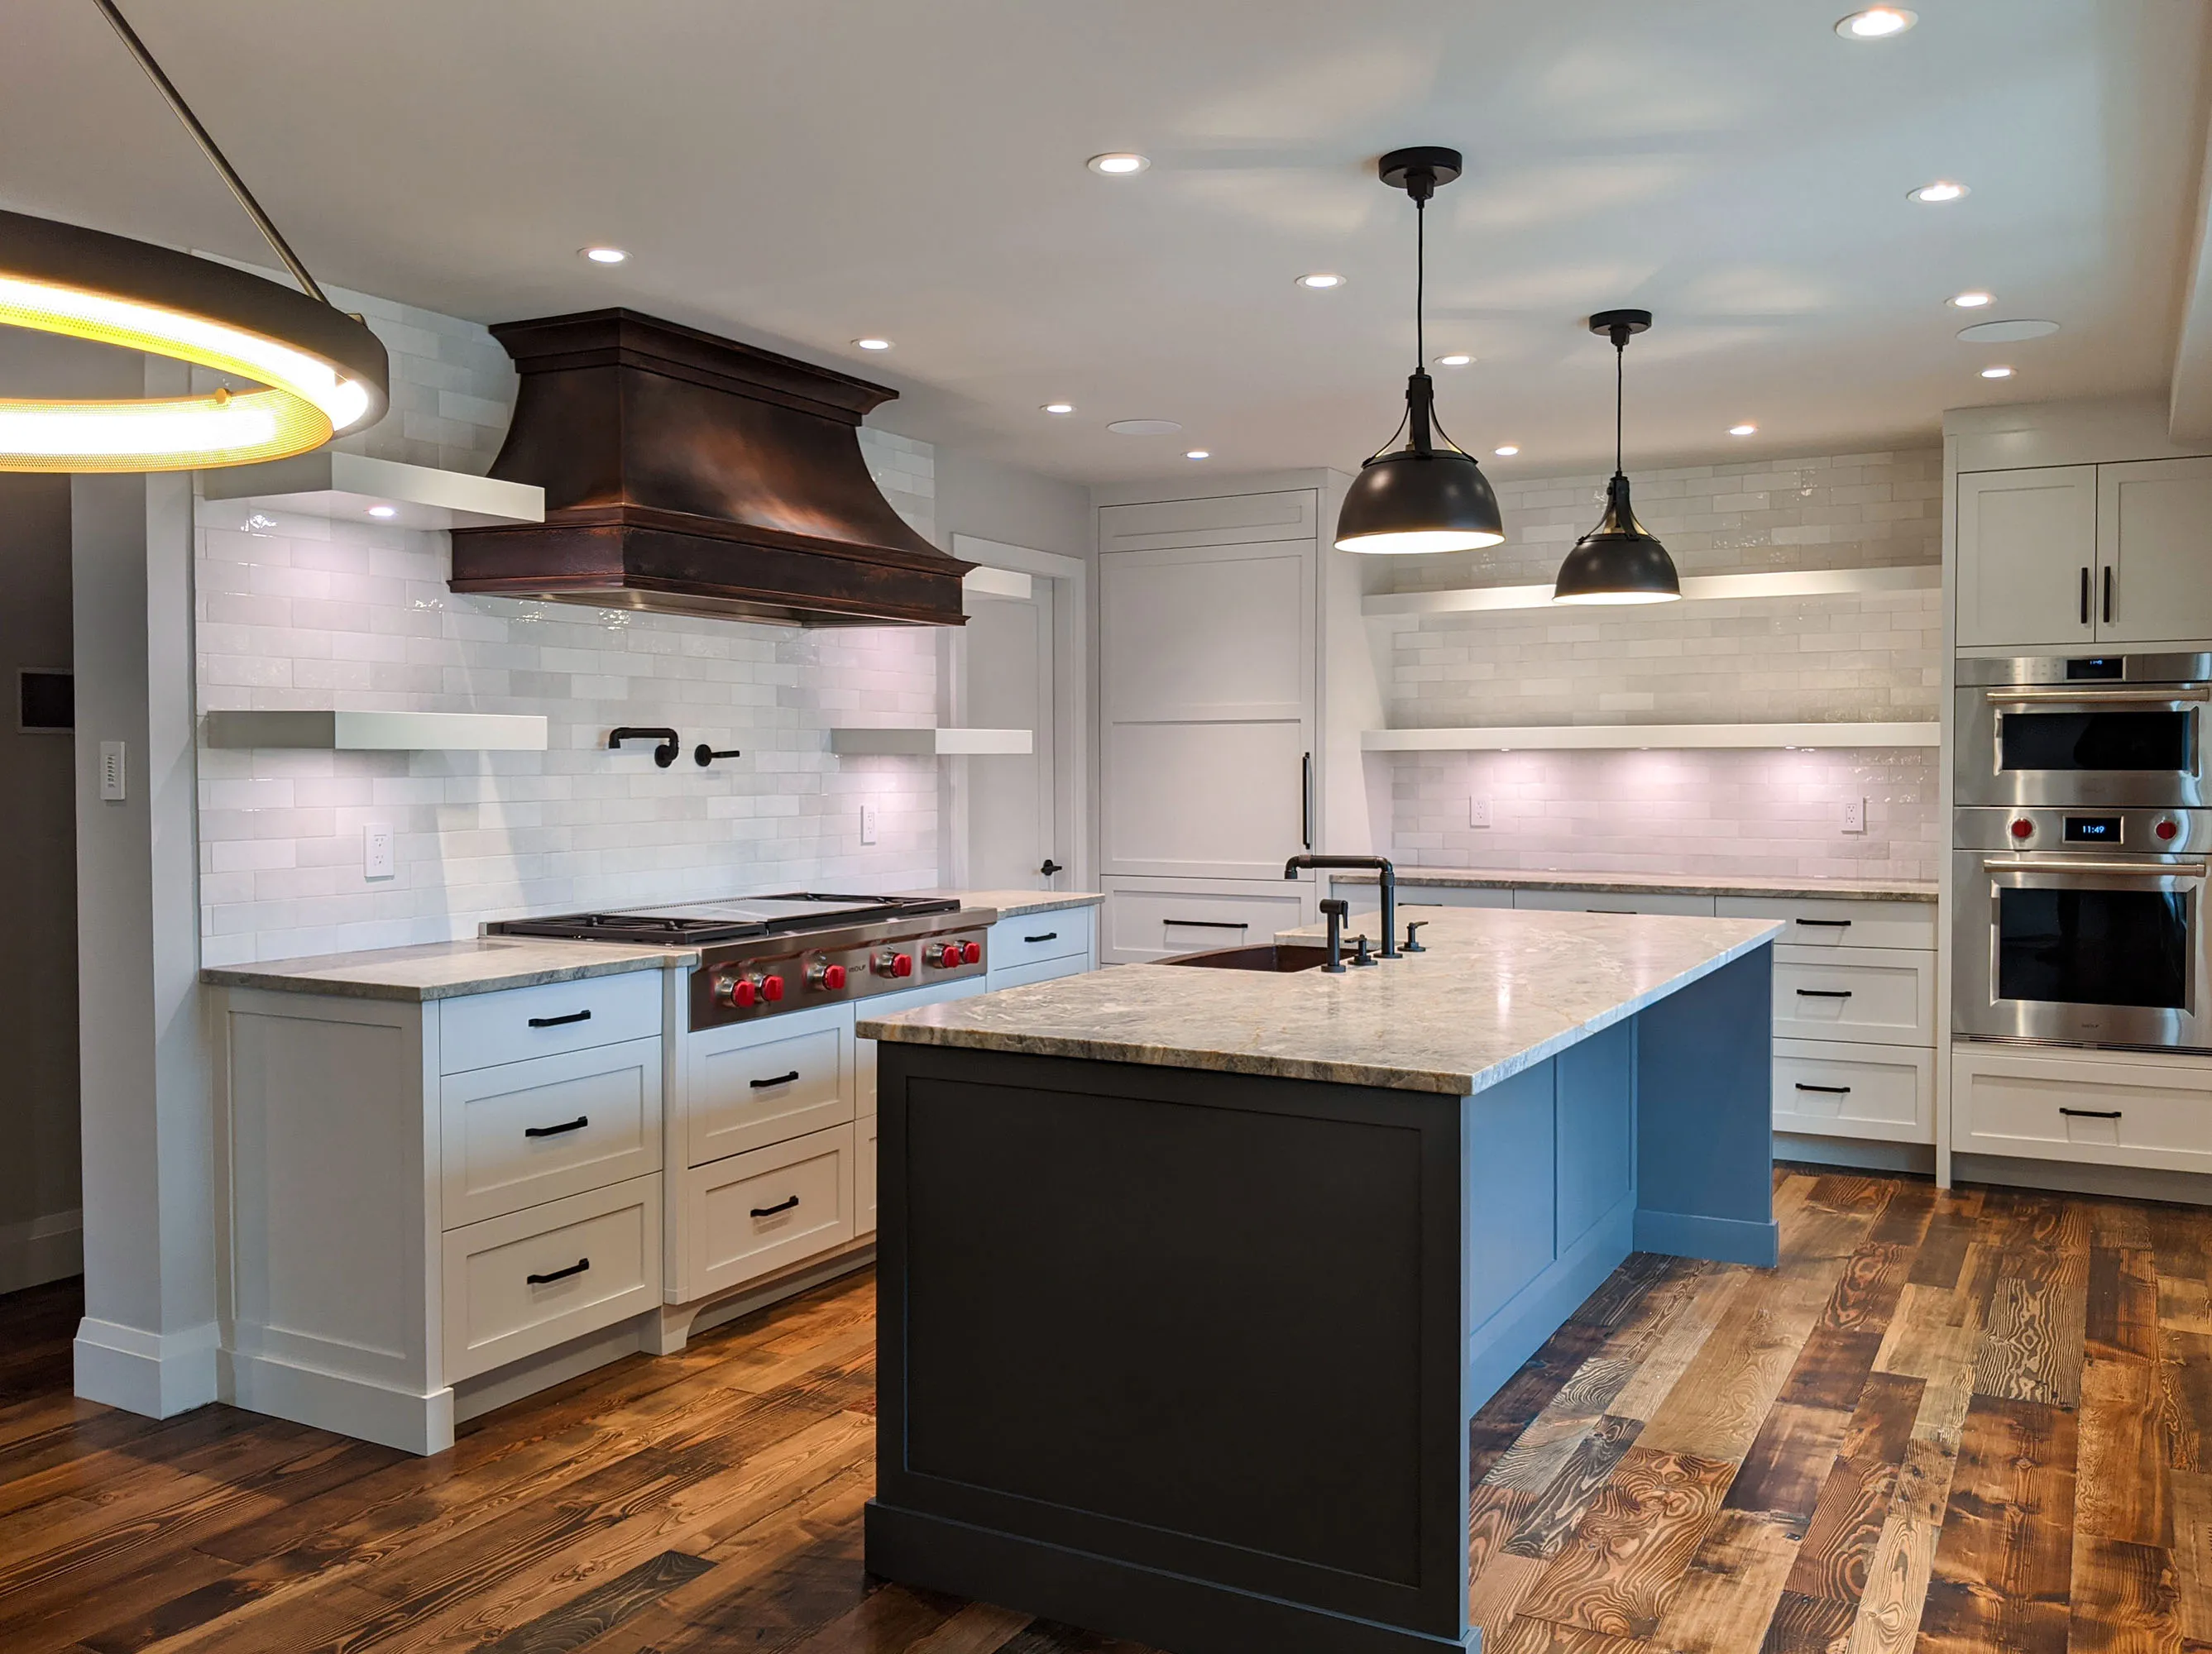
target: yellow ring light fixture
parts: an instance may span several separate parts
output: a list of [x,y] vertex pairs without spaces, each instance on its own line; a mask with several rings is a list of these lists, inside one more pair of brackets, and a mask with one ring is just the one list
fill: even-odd
[[0,323],[167,357],[260,387],[167,398],[119,400],[0,398],[0,472],[142,472],[211,468],[276,459],[306,451],[381,418],[388,404],[386,352],[364,322],[331,306],[110,0],[94,0],[304,289],[301,292],[205,258],[79,227],[0,210]]

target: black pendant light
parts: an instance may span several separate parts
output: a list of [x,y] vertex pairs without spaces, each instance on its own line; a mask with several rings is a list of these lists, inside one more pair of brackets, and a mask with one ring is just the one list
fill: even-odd
[[1616,350],[1616,470],[1608,485],[1605,513],[1599,525],[1578,542],[1562,564],[1555,582],[1554,603],[1631,604],[1677,601],[1681,597],[1676,569],[1664,546],[1636,519],[1628,481],[1622,468],[1622,364],[1626,340],[1652,325],[1649,311],[1624,309],[1599,312],[1589,318],[1589,330],[1610,338]]
[[1383,183],[1407,192],[1417,209],[1416,365],[1407,386],[1406,446],[1379,451],[1364,461],[1340,508],[1334,544],[1341,551],[1386,554],[1442,553],[1480,548],[1501,543],[1504,536],[1498,500],[1475,460],[1452,443],[1434,423],[1432,381],[1425,368],[1425,205],[1437,188],[1460,177],[1463,159],[1457,150],[1431,146],[1397,149],[1381,157],[1377,172]]

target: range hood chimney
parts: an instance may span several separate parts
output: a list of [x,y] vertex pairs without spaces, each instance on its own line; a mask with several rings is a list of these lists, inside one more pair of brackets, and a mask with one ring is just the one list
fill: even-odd
[[972,565],[942,554],[900,520],[870,477],[856,436],[862,416],[897,393],[863,380],[623,309],[607,310],[494,326],[521,375],[516,412],[491,476],[543,487],[548,506],[544,523],[453,530],[452,591],[796,625],[963,624],[961,578]]

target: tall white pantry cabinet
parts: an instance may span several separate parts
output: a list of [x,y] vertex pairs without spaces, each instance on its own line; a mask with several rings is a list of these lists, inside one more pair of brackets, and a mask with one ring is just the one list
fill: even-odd
[[1313,920],[1322,885],[1282,876],[1285,858],[1301,852],[1369,853],[1375,841],[1358,731],[1381,725],[1381,695],[1359,612],[1360,560],[1333,550],[1332,529],[1347,477],[1329,470],[1218,478],[1166,498],[1159,486],[1097,490],[1097,822],[1103,907],[1098,956],[1109,965],[1271,939],[1275,930]]

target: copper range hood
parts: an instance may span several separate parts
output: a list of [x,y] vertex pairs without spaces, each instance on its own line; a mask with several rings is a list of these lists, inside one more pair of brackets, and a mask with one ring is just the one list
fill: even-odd
[[940,553],[901,520],[871,480],[856,436],[863,415],[897,394],[884,386],[625,310],[613,309],[494,326],[522,377],[514,421],[490,475],[545,489],[544,524],[454,530],[451,590],[592,605],[805,626],[963,623],[961,578],[971,565]]

